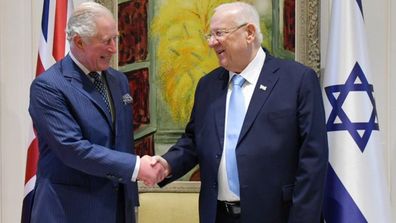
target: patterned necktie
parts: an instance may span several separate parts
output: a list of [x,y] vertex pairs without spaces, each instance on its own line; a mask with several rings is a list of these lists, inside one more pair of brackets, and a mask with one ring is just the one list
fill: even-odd
[[242,126],[246,111],[245,110],[244,98],[242,92],[242,86],[246,80],[242,76],[238,75],[234,75],[232,79],[232,86],[233,84],[231,95],[229,100],[229,104],[227,117],[227,121],[226,138],[227,136],[226,145],[226,167],[228,182],[231,191],[238,196],[240,195],[239,186],[238,170],[237,165],[235,151],[239,136]]
[[95,87],[99,92],[101,94],[102,98],[104,101],[109,112],[111,111],[110,108],[108,94],[106,89],[104,85],[104,83],[101,78],[99,73],[95,72],[90,72],[89,75],[91,77],[95,80],[94,81],[93,83]]

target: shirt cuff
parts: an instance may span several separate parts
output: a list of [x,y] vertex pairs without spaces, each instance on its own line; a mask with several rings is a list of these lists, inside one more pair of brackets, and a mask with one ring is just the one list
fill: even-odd
[[136,159],[134,171],[132,175],[131,180],[132,182],[136,182],[137,181],[137,177],[140,169],[140,157],[138,156],[136,156]]

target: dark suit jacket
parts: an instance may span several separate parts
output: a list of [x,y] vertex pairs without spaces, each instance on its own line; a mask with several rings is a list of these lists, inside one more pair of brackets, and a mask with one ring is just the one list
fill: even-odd
[[138,204],[136,183],[131,183],[131,177],[135,166],[136,156],[132,154],[133,150],[132,104],[123,102],[122,96],[130,93],[127,80],[124,74],[110,68],[106,72],[107,80],[114,104],[115,112],[115,123],[113,127],[110,113],[106,111],[106,106],[98,91],[94,87],[92,83],[70,58],[68,55],[64,59],[54,65],[33,81],[31,88],[29,109],[38,138],[40,151],[31,222],[50,223],[62,223],[115,222],[119,186],[123,184],[127,222],[134,222],[134,206]]
[[[276,223],[291,222],[312,223],[319,222],[328,158],[327,137],[325,127],[325,118],[320,87],[317,76],[313,70],[295,62],[278,59],[273,57],[267,53],[266,59],[255,89],[243,124],[236,151],[240,184],[241,222],[246,223]],[[178,141],[164,156],[172,168],[172,177],[162,182],[161,186],[182,176],[197,164],[200,164],[201,178],[201,188],[199,202],[200,223],[214,223],[216,218],[216,210],[218,190],[218,171],[223,148],[225,121],[225,106],[229,75],[228,71],[222,68],[217,68],[199,81],[196,89],[195,100],[190,120],[186,128],[185,133]],[[266,86],[266,90],[260,89],[260,85]]]

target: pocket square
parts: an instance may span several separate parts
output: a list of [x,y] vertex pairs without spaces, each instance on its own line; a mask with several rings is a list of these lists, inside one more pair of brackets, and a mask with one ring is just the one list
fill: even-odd
[[122,97],[122,100],[124,105],[129,104],[131,104],[133,102],[133,98],[129,95],[131,94],[126,93],[128,94],[124,94]]

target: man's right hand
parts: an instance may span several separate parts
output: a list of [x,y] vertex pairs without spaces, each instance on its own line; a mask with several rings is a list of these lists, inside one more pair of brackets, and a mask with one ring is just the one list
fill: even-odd
[[153,186],[157,183],[161,181],[166,177],[168,172],[163,165],[157,164],[159,162],[154,157],[148,156],[146,155],[140,158],[140,165],[139,172],[137,178],[137,179],[142,181],[148,186]]
[[152,166],[157,165],[161,165],[164,169],[164,173],[165,177],[164,178],[168,176],[169,176],[170,172],[171,174],[171,169],[168,163],[163,157],[157,155],[152,157],[152,158],[156,161],[152,163]]

